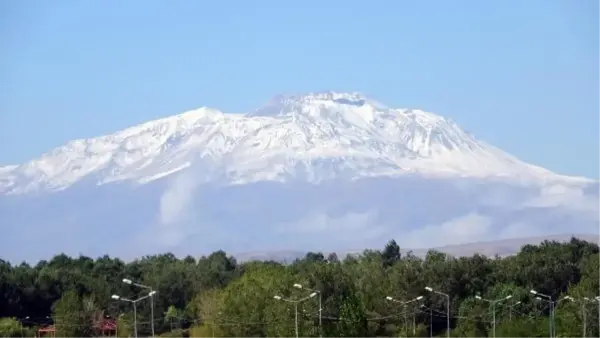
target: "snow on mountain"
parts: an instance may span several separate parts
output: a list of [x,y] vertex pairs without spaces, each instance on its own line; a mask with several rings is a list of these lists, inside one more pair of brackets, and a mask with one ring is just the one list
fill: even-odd
[[30,192],[63,190],[81,181],[92,182],[98,185],[122,181],[142,184],[171,175],[206,159],[214,163],[215,169],[204,180],[220,179],[229,184],[241,184],[260,181],[283,181],[294,179],[315,182],[327,179],[355,179],[360,177],[391,176],[413,173],[437,176],[490,177],[506,178],[526,183],[571,180],[577,179],[560,176],[542,168],[525,163],[494,147],[478,140],[462,130],[453,122],[435,114],[413,109],[393,109],[355,93],[322,92],[303,95],[275,97],[261,108],[247,114],[232,114],[205,107],[173,116],[144,123],[109,135],[72,141],[24,164],[13,166],[0,167],[0,194],[21,194]]

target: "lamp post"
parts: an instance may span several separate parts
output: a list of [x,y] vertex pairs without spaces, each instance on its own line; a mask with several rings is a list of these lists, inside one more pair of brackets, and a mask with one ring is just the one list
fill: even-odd
[[496,303],[512,298],[512,295],[507,296],[503,298],[495,300],[490,300],[483,298],[478,295],[474,298],[490,303],[492,307],[493,317],[493,337],[495,338],[496,336],[496,324],[495,307]]
[[319,336],[322,338],[322,294],[320,290],[311,289],[303,286],[302,284],[297,283],[293,285],[294,287],[300,289],[304,289],[311,292],[315,292],[318,293],[319,297]]
[[550,338],[554,337],[553,336],[554,322],[554,304],[555,304],[551,297],[551,296],[540,293],[533,289],[531,289],[530,292],[531,294],[536,295],[536,299],[540,301],[545,301],[549,303],[550,309],[549,333]]
[[519,301],[509,306],[509,321],[512,320],[512,309],[516,306],[522,303],[520,302],[522,301]]
[[556,336],[555,319],[555,308],[557,303],[564,300],[574,301],[574,297],[566,296],[563,298],[556,301],[552,300],[551,296],[540,293],[533,289],[529,291],[531,294],[536,295],[536,300],[549,302],[550,308],[550,319],[551,319],[549,324],[550,328],[550,336],[551,338]]
[[435,290],[428,286],[426,286],[425,289],[426,291],[438,294],[446,297],[447,299],[447,338],[451,337],[450,336],[450,298],[448,294],[438,291]]
[[581,303],[581,307],[583,323],[583,333],[582,337],[585,338],[587,333],[587,319],[585,306],[587,302],[594,302],[587,297],[583,297],[583,301]]
[[600,296],[596,296],[598,297],[595,297],[596,302],[597,300],[598,306],[598,319],[599,320],[598,327],[600,332]]
[[295,330],[296,338],[300,337],[299,336],[298,327],[298,304],[311,298],[315,297],[317,294],[317,292],[312,292],[309,296],[299,299],[296,300],[284,298],[278,295],[274,295],[274,299],[287,302],[294,304],[295,312]]
[[149,297],[151,297],[157,292],[152,290],[149,294],[134,300],[131,300],[120,296],[115,294],[110,297],[113,299],[131,303],[133,304],[134,316],[134,337],[138,338],[137,329],[137,309],[136,304],[140,301]]
[[[590,301],[590,299],[584,296],[581,300],[581,306],[583,325],[583,330],[582,328],[583,333],[582,337],[586,337],[587,325],[586,311],[585,307],[586,303]],[[569,300],[572,302],[576,302],[577,300],[570,296],[565,296],[562,300]]]
[[[405,311],[406,309],[406,305],[410,304],[411,303],[422,299],[423,297],[424,296],[419,296],[415,298],[408,301],[402,301],[392,298],[394,297],[388,296],[387,295],[386,300],[394,302],[399,304],[405,307]],[[413,336],[415,333],[415,329],[414,320],[413,323]],[[405,323],[406,321],[406,312],[405,314]]]
[[145,285],[133,282],[131,279],[124,278],[122,281],[127,284],[132,285],[149,290],[151,295],[150,297],[151,307],[151,329],[152,337],[156,336],[155,335],[154,324],[154,307],[153,296],[155,293],[152,287]]
[[25,320],[29,320],[30,317],[28,316],[24,317],[23,319],[19,320],[20,326],[21,335],[23,336],[24,334],[24,328],[23,321]]

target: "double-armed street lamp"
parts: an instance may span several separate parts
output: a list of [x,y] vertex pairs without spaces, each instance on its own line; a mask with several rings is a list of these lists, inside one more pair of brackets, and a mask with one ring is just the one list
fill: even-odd
[[589,303],[598,303],[598,308],[599,320],[600,322],[600,296],[597,296],[593,298],[583,297],[579,300],[576,299],[570,296],[567,296],[563,298],[566,299],[573,301],[573,302],[580,301],[581,305],[582,316],[583,324],[582,333],[583,333],[582,337],[586,338],[587,334],[587,318],[586,305]]
[[321,338],[322,336],[322,296],[321,291],[305,287],[301,284],[297,283],[293,285],[294,287],[300,289],[304,289],[311,292],[316,292],[319,296],[319,333]]
[[600,331],[600,296],[596,296],[595,299],[597,301],[598,305],[598,319],[599,321],[598,326]]
[[550,319],[549,323],[550,331],[550,336],[551,338],[556,336],[555,319],[555,311],[556,305],[560,302],[565,300],[574,301],[574,298],[570,296],[566,296],[561,299],[556,300],[558,301],[553,301],[551,296],[537,292],[538,291],[531,289],[530,293],[536,296],[535,299],[539,301],[545,301],[549,304],[550,308]]
[[495,312],[496,314],[495,307],[496,303],[512,298],[512,295],[507,296],[499,299],[493,300],[486,299],[482,297],[478,295],[474,297],[479,300],[481,300],[487,302],[491,305],[492,309],[493,317],[493,337],[495,338],[496,336],[496,319]]
[[517,302],[513,304],[508,307],[509,311],[509,321],[512,320],[512,309],[518,305],[521,304],[521,301],[517,301]]
[[587,335],[587,320],[586,305],[589,303],[593,303],[597,301],[598,301],[600,305],[600,297],[596,297],[595,299],[591,299],[587,297],[583,297],[580,299],[576,299],[570,296],[567,296],[563,298],[566,299],[570,300],[574,302],[579,301],[581,305],[582,317],[583,322],[582,335],[585,338]]
[[447,315],[446,313],[447,321],[447,338],[451,337],[450,336],[450,297],[448,294],[435,290],[428,286],[426,286],[425,289],[426,291],[438,294],[446,297],[447,301]]
[[281,301],[292,303],[294,304],[295,312],[295,330],[296,338],[300,337],[299,336],[298,327],[298,304],[314,297],[318,294],[317,292],[313,292],[308,296],[297,300],[284,298],[278,295],[274,295],[274,299]]
[[582,337],[585,338],[587,333],[587,317],[585,305],[589,302],[593,302],[593,300],[591,300],[587,297],[583,297],[581,303],[581,307],[583,323],[583,333]]
[[136,304],[142,300],[147,299],[145,298],[151,297],[157,292],[155,291],[151,291],[150,293],[137,299],[133,300],[128,299],[115,294],[113,294],[111,298],[113,299],[131,303],[132,305],[133,303],[134,317],[134,335],[136,338],[138,337],[137,328],[137,309]]
[[152,287],[145,285],[133,282],[131,279],[124,278],[122,281],[123,283],[131,285],[142,288],[147,289],[150,291],[151,315],[151,329],[152,337],[156,336],[155,335],[154,326],[154,305],[153,296],[156,292],[154,291]]
[[[432,315],[432,308],[428,308],[429,311],[429,329],[430,337],[433,337],[433,333],[432,328],[433,328],[432,321],[433,316]],[[427,309],[427,307],[423,304],[420,306],[421,310],[422,311],[424,310],[422,309]]]
[[549,304],[550,308],[549,334],[550,338],[554,337],[553,336],[554,324],[554,312],[555,302],[553,301],[551,296],[540,293],[533,289],[531,289],[530,292],[531,294],[535,295],[537,300],[541,301],[545,301]]
[[[406,306],[409,304],[419,300],[423,299],[423,296],[419,296],[408,301],[402,301],[392,298],[394,297],[388,296],[387,295],[386,300],[394,302],[404,306],[405,308],[405,323],[406,321]],[[416,330],[415,327],[414,316],[413,318],[413,334],[414,334]]]

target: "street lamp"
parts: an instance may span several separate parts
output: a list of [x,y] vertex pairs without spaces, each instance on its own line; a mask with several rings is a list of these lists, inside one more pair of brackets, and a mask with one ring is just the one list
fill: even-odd
[[556,332],[555,331],[555,308],[557,303],[561,301],[566,300],[574,301],[573,297],[567,296],[563,298],[556,301],[553,301],[551,296],[540,293],[533,289],[529,291],[531,294],[536,295],[535,299],[541,301],[545,301],[549,303],[550,307],[550,333],[550,337],[555,337]]
[[118,300],[131,303],[133,304],[134,314],[134,335],[136,338],[138,337],[137,332],[137,309],[136,304],[140,301],[149,297],[151,297],[157,292],[155,291],[151,291],[150,293],[144,296],[137,299],[133,300],[128,299],[115,294],[114,294],[110,297],[115,300]]
[[307,300],[316,296],[318,292],[314,292],[309,295],[309,296],[299,299],[296,300],[284,298],[278,295],[274,295],[274,299],[291,303],[293,303],[295,308],[295,330],[296,338],[298,338],[299,334],[298,329],[298,305],[299,303]]
[[321,291],[308,288],[303,286],[302,284],[297,283],[293,285],[296,288],[301,289],[305,289],[305,290],[318,293],[319,297],[319,329],[320,337],[322,337],[322,296]]
[[122,281],[123,283],[131,285],[150,290],[151,313],[151,329],[152,337],[156,336],[155,335],[154,324],[154,307],[153,296],[155,292],[152,287],[145,285],[133,282],[131,279],[124,278]]
[[[429,308],[429,327],[430,337],[433,337],[432,332],[432,310],[433,309]],[[423,304],[420,306],[422,310],[428,308]]]
[[[402,305],[405,307],[405,323],[406,321],[406,306],[411,303],[422,299],[423,297],[424,296],[419,296],[415,298],[408,301],[402,301],[392,298],[394,297],[388,296],[387,295],[386,300],[401,304]],[[414,312],[413,314],[413,335],[414,335],[416,330],[415,327]]]
[[480,297],[482,296],[476,295],[475,298],[489,303],[492,307],[493,317],[493,337],[495,338],[496,336],[496,324],[495,307],[496,303],[512,298],[512,295],[507,296],[503,298],[495,300],[490,300]]
[[448,294],[438,291],[435,290],[428,286],[426,286],[425,289],[426,291],[438,294],[446,297],[447,299],[447,338],[451,337],[450,336],[450,298]]
[[554,337],[553,336],[554,308],[554,300],[553,302],[551,296],[540,293],[533,289],[532,290],[531,288],[530,293],[537,296],[536,297],[535,299],[541,301],[545,301],[549,303],[550,309],[549,331],[549,334],[550,338]]
[[[587,297],[583,297],[581,300],[581,307],[583,323],[583,333],[582,337],[586,338],[587,332],[587,321],[586,304],[589,303],[594,303],[595,301],[599,301],[600,303],[600,297],[596,297],[595,299],[591,299]],[[571,301],[575,301],[577,300],[569,296],[566,296],[565,299],[570,299]]]
[[581,336],[585,338],[587,333],[587,319],[585,306],[587,302],[593,302],[593,300],[591,300],[587,297],[583,297],[582,299],[583,299],[581,303],[581,308],[583,320],[583,333],[584,334]]
[[596,296],[595,298],[594,296],[594,302],[595,300],[597,304],[598,302],[598,327],[600,327],[600,296]]
[[512,320],[512,309],[518,305],[521,304],[521,301],[519,301],[509,306],[509,321]]

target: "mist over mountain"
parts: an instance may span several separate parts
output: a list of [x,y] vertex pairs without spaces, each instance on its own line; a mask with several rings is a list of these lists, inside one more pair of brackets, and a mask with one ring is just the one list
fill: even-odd
[[357,93],[322,92],[273,98],[258,110],[237,115],[206,107],[146,123],[105,136],[72,141],[24,164],[0,167],[0,212],[3,216],[0,256],[12,260],[38,260],[61,252],[96,256],[107,253],[125,258],[166,251],[197,255],[220,249],[233,253],[276,250],[336,251],[367,247],[380,247],[392,237],[404,248],[425,248],[487,240],[558,234],[598,234],[598,181],[577,177],[567,177],[522,161],[470,135],[449,119],[421,110],[391,108]]

